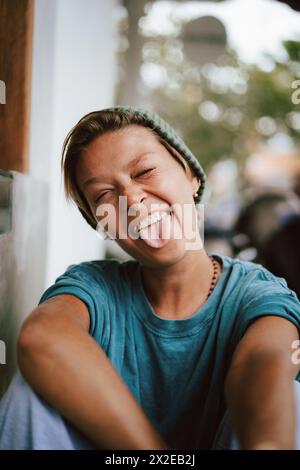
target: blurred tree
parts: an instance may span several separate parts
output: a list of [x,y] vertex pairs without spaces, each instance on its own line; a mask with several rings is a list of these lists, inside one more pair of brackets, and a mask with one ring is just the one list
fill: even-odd
[[229,50],[214,63],[210,63],[200,66],[186,58],[179,28],[176,23],[177,33],[169,36],[153,36],[146,34],[144,40],[141,74],[144,83],[143,104],[156,111],[175,127],[208,171],[210,166],[219,160],[232,158],[242,167],[250,152],[254,151],[258,144],[266,141],[279,132],[291,137],[296,145],[300,137],[300,110],[291,100],[293,90],[291,86],[294,81],[300,78],[300,41],[285,41],[286,60],[280,63],[267,54],[261,66],[241,62],[234,50]]
[[[234,50],[229,49],[214,62],[201,65],[188,59],[182,33],[185,23],[170,11],[162,33],[152,31],[147,24],[147,12],[151,7],[150,1],[138,23],[139,34],[143,36],[140,75],[133,83],[139,97],[139,104],[157,112],[173,126],[198,158],[209,176],[215,178],[209,197],[209,210],[206,215],[206,228],[229,230],[241,206],[244,193],[240,191],[249,185],[244,176],[244,168],[249,156],[257,151],[263,145],[275,144],[278,136],[283,137],[297,149],[300,137],[300,105],[293,103],[292,96],[295,90],[292,85],[296,80],[300,80],[300,41],[290,40],[284,42],[285,58],[280,60],[267,54],[256,64],[243,63]],[[123,39],[120,55],[120,80],[118,89],[117,100],[122,102],[122,91],[125,87],[128,75],[124,72],[124,50],[129,47]],[[123,16],[120,29],[122,37],[128,36],[128,17]],[[222,181],[229,180],[230,187],[223,184]],[[214,165],[223,160],[227,160],[224,164]],[[234,175],[237,164],[238,178]]]

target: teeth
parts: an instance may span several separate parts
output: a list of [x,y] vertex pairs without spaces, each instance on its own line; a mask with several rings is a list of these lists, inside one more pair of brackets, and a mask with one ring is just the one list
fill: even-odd
[[139,231],[151,224],[155,223],[169,215],[169,212],[155,212],[155,213],[148,217],[147,217],[140,222],[136,227],[136,230]]

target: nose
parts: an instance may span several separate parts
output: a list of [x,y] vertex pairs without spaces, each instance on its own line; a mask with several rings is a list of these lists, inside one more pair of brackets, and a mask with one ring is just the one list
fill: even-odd
[[[132,216],[132,215],[136,213],[133,211],[137,211],[141,209],[140,208],[144,206],[144,201],[146,200],[146,196],[143,190],[131,184],[130,189],[128,186],[125,191],[124,189],[121,195],[127,198],[126,203],[127,201],[127,214]],[[128,214],[129,212],[129,208],[130,210],[130,214]]]

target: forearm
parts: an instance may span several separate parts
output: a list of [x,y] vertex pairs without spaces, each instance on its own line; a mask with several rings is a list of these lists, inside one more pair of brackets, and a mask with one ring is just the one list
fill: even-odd
[[[117,449],[167,449],[166,445],[151,424],[125,383],[113,367],[104,352],[88,334],[69,324],[52,326],[45,324],[30,326],[30,331],[24,331],[19,340],[18,349],[18,357],[20,369],[26,379],[33,388],[76,427],[100,448]],[[32,337],[38,338],[33,342]]]
[[293,449],[295,445],[295,409],[294,384],[292,378],[288,356],[282,356],[270,354],[262,354],[258,353],[230,370],[226,381],[225,394],[234,429],[237,434],[240,445],[243,449]]

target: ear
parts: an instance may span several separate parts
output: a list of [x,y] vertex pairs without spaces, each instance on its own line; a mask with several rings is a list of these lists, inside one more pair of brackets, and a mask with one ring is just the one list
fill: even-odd
[[193,176],[192,181],[193,194],[195,194],[199,189],[201,185],[201,182],[199,177],[197,176]]

